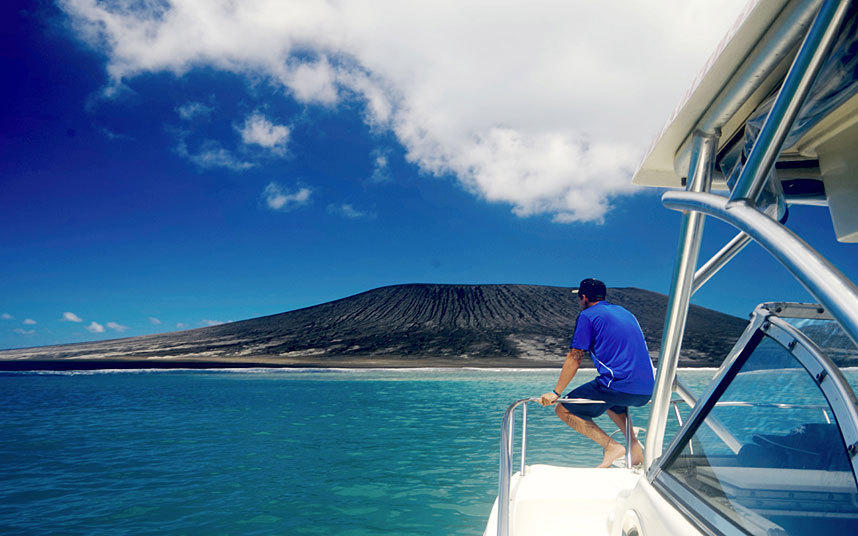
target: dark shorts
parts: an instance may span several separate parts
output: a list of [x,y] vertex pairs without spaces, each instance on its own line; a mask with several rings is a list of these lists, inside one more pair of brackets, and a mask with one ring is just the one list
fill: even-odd
[[652,395],[632,394],[612,390],[604,387],[595,380],[593,380],[574,389],[565,395],[565,398],[582,398],[602,401],[605,403],[589,403],[581,404],[561,403],[564,408],[574,415],[587,419],[592,419],[610,410],[615,413],[622,414],[626,413],[629,406],[644,406],[650,399]]

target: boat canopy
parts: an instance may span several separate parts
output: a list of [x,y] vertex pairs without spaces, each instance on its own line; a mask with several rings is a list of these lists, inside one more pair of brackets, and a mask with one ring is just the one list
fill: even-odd
[[[645,157],[633,180],[638,185],[661,187],[683,187],[688,173],[693,133],[715,134],[718,140],[713,178],[713,189],[732,189],[809,27],[821,4],[820,0],[792,1],[767,0],[749,3],[670,118]],[[838,241],[858,243],[858,8],[852,7],[847,15],[787,135],[760,202],[775,219],[784,219],[789,204],[828,205]]]

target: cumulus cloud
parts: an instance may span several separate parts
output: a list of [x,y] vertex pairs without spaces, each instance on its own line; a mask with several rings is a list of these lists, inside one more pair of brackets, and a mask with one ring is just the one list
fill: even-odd
[[12,320],[14,317],[10,314],[6,313],[2,313],[1,315],[0,313],[0,319],[7,320]]
[[246,119],[244,125],[239,129],[242,139],[245,144],[255,144],[266,148],[277,154],[281,154],[285,153],[286,144],[289,138],[290,132],[289,128],[284,125],[277,125],[272,123],[259,113],[254,113]]
[[29,318],[26,318],[23,322],[23,324],[28,325],[34,325],[38,323],[34,320]]
[[105,327],[102,325],[94,321],[92,321],[90,325],[85,328],[86,329],[92,333],[101,333],[105,332]]
[[[557,0],[544,2],[493,4],[488,18],[485,4],[444,0],[416,3],[393,0],[353,0],[348,2],[248,0],[237,2],[106,3],[95,0],[62,0],[61,6],[71,16],[79,35],[107,54],[111,87],[121,87],[123,80],[145,73],[168,71],[180,76],[194,67],[207,67],[273,83],[301,103],[335,107],[345,101],[362,103],[364,120],[373,128],[392,132],[405,149],[407,159],[428,174],[456,176],[466,188],[484,200],[508,203],[519,216],[549,214],[558,222],[599,221],[609,209],[611,198],[631,192],[630,174],[665,119],[746,0],[718,2],[675,0],[636,3]],[[220,148],[189,154],[199,165],[243,166]]]
[[26,336],[35,334],[35,330],[28,330],[21,328],[16,328],[12,331],[17,334]]
[[177,328],[182,329],[186,327],[186,324],[182,323],[183,322],[178,322],[176,325]]
[[155,317],[149,317],[149,321],[154,325],[161,325],[162,323],[163,322],[159,319]]
[[62,316],[62,321],[76,322],[77,323],[83,322],[83,319],[79,317],[75,314],[71,312],[64,312]]
[[301,187],[294,191],[290,191],[284,190],[282,186],[275,182],[270,182],[263,191],[262,195],[267,207],[273,210],[278,210],[287,211],[309,203],[312,192],[309,188]]
[[199,117],[208,117],[214,109],[212,107],[199,102],[190,101],[175,108],[177,113],[184,121],[190,121]]
[[328,212],[339,216],[348,219],[373,218],[375,214],[359,210],[355,208],[350,204],[332,204],[328,206]]
[[214,326],[226,323],[227,322],[216,320],[206,319],[204,319],[199,322],[203,325],[208,326]]
[[125,332],[128,328],[128,326],[125,326],[115,322],[107,322],[106,325],[107,328],[120,332]]

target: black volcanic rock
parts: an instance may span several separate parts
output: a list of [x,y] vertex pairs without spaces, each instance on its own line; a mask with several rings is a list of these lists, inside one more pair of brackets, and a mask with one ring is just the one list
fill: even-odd
[[[529,285],[456,285],[410,284],[384,287],[320,305],[274,315],[187,331],[122,339],[0,352],[0,359],[117,359],[186,358],[241,359],[256,357],[323,361],[365,358],[469,360],[517,358],[524,364],[549,361],[560,362],[566,353],[579,303],[570,288]],[[721,361],[747,324],[745,320],[692,305],[683,346],[682,364],[710,365]],[[613,288],[608,291],[608,300],[628,308],[638,318],[653,356],[657,356],[668,298],[662,294],[634,288]]]

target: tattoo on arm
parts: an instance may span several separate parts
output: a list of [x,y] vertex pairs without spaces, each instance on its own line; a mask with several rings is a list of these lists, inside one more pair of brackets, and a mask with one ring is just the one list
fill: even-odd
[[583,358],[584,357],[586,352],[582,350],[578,349],[571,349],[569,355],[571,358],[579,362],[580,363]]

